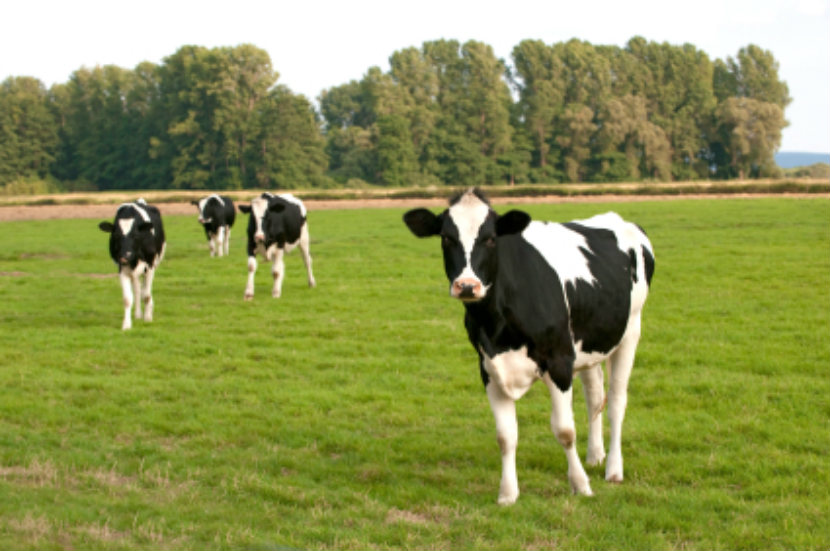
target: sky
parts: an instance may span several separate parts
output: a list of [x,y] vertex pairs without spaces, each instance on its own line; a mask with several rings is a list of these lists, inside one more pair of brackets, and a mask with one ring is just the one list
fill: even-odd
[[779,78],[786,82],[793,100],[784,113],[790,125],[784,129],[780,151],[830,153],[830,0],[506,0],[420,0],[402,3],[391,0],[141,0],[1,0],[0,9],[0,81],[10,76],[33,76],[48,86],[68,81],[75,69],[109,64],[131,69],[144,60],[159,64],[185,44],[213,47],[250,43],[268,52],[280,83],[314,101],[322,90],[361,79],[372,65],[388,71],[388,58],[396,51],[438,39],[475,40],[491,45],[496,56],[511,64],[511,50],[524,39],[539,39],[550,45],[576,38],[597,45],[623,46],[634,36],[675,45],[690,43],[713,59],[735,58],[740,48],[753,44],[771,52],[779,64]]

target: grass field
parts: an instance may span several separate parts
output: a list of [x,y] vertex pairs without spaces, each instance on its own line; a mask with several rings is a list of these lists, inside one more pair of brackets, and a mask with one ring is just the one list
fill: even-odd
[[[438,241],[413,239],[400,220],[404,209],[311,212],[309,219],[317,289],[308,289],[299,253],[288,255],[283,299],[270,299],[270,276],[261,262],[254,302],[242,301],[246,274],[243,221],[233,233],[230,258],[211,258],[195,216],[167,217],[168,251],[155,280],[155,321],[122,333],[120,288],[97,219],[0,223],[0,548],[6,549],[386,549],[827,549],[830,544],[830,426],[830,200],[756,199],[522,206],[537,218],[563,221],[613,209],[646,228],[656,250],[657,266],[631,385],[623,442],[626,480],[621,486],[605,483],[602,467],[588,468],[595,497],[570,496],[564,453],[548,429],[549,400],[539,384],[518,405],[520,432],[518,471],[522,495],[512,508],[497,507],[500,461],[492,417],[463,328],[461,306],[447,297]],[[575,394],[579,451],[584,459],[587,430],[580,387]]]

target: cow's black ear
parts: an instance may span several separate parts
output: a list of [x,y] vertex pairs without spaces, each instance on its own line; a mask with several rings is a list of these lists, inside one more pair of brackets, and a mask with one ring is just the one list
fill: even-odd
[[530,215],[523,211],[515,210],[511,210],[497,218],[496,225],[496,232],[498,236],[520,233],[527,227],[531,220]]
[[284,211],[286,207],[286,205],[282,203],[278,202],[274,202],[274,203],[269,204],[268,210],[274,213],[278,213]]
[[199,202],[195,200],[191,200],[191,204],[195,206],[198,206]]
[[98,227],[103,231],[108,233],[112,233],[114,229],[114,225],[111,222],[107,221],[102,221],[104,222],[100,222]]
[[245,213],[250,213],[251,211],[251,206],[246,204],[239,204],[238,207],[240,212]]
[[150,222],[141,222],[138,226],[138,231],[141,232],[145,232],[152,231],[153,229],[153,224]]
[[414,235],[418,237],[428,237],[438,235],[441,230],[441,220],[439,216],[424,208],[412,209],[403,215],[403,221]]

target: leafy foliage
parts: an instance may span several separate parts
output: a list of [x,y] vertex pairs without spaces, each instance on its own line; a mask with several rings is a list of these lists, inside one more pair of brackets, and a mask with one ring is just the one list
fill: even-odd
[[449,184],[454,185],[692,179],[774,176],[780,171],[772,160],[785,126],[784,111],[791,100],[772,54],[752,44],[740,50],[735,58],[714,61],[690,44],[679,46],[634,37],[622,48],[574,40],[550,45],[538,40],[524,40],[513,48],[511,66],[496,58],[489,44],[441,39],[391,53],[389,72],[371,66],[362,78],[321,91],[318,112],[309,100],[281,85],[267,53],[251,44],[210,49],[192,45],[184,46],[157,65],[145,61],[132,70],[111,66],[78,69],[69,80],[46,91],[36,79],[10,76],[0,88],[0,185],[33,177],[57,179],[65,189],[183,189],[210,190],[326,187],[354,180],[385,186]]

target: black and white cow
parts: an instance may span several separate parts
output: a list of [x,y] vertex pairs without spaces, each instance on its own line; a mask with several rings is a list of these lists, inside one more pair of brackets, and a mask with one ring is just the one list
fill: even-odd
[[285,271],[284,254],[299,246],[305,264],[309,286],[315,288],[316,284],[312,271],[312,261],[309,249],[310,240],[307,219],[307,211],[302,202],[291,194],[274,195],[266,192],[251,201],[250,205],[239,204],[239,210],[244,213],[249,213],[248,233],[248,277],[244,295],[246,301],[254,298],[254,274],[257,268],[256,254],[260,254],[267,260],[272,262],[272,273],[274,282],[272,292],[274,298],[280,298]]
[[532,221],[528,213],[512,210],[499,216],[478,190],[470,190],[452,199],[448,209],[437,215],[425,209],[415,209],[404,214],[405,223],[417,237],[440,236],[450,295],[464,302],[466,331],[479,357],[480,372],[495,420],[503,464],[498,503],[513,504],[519,496],[515,459],[518,436],[515,402],[540,378],[549,389],[552,401],[551,429],[567,454],[569,482],[574,493],[592,495],[590,484],[575,448],[576,437],[572,407],[572,376],[578,371],[584,385],[589,421],[587,464],[596,466],[605,458],[601,414],[604,404],[603,361],[608,360],[610,440],[605,476],[607,481],[622,482],[621,430],[627,401],[627,386],[640,336],[641,316],[655,266],[652,245],[642,229],[611,212],[583,220],[563,224]]
[[[116,211],[114,222],[103,221],[98,225],[101,230],[110,234],[109,247],[110,255],[118,267],[124,305],[123,330],[131,329],[131,311],[135,296],[135,319],[142,318],[142,301],[144,305],[143,320],[152,322],[153,314],[153,306],[152,287],[155,270],[162,260],[166,246],[165,236],[160,211],[154,206],[148,205],[142,198],[135,202],[121,204]],[[143,288],[139,280],[144,275]]]
[[213,194],[191,203],[199,208],[199,216],[198,220],[203,226],[209,243],[210,257],[228,255],[231,231],[236,215],[234,204],[230,197]]

